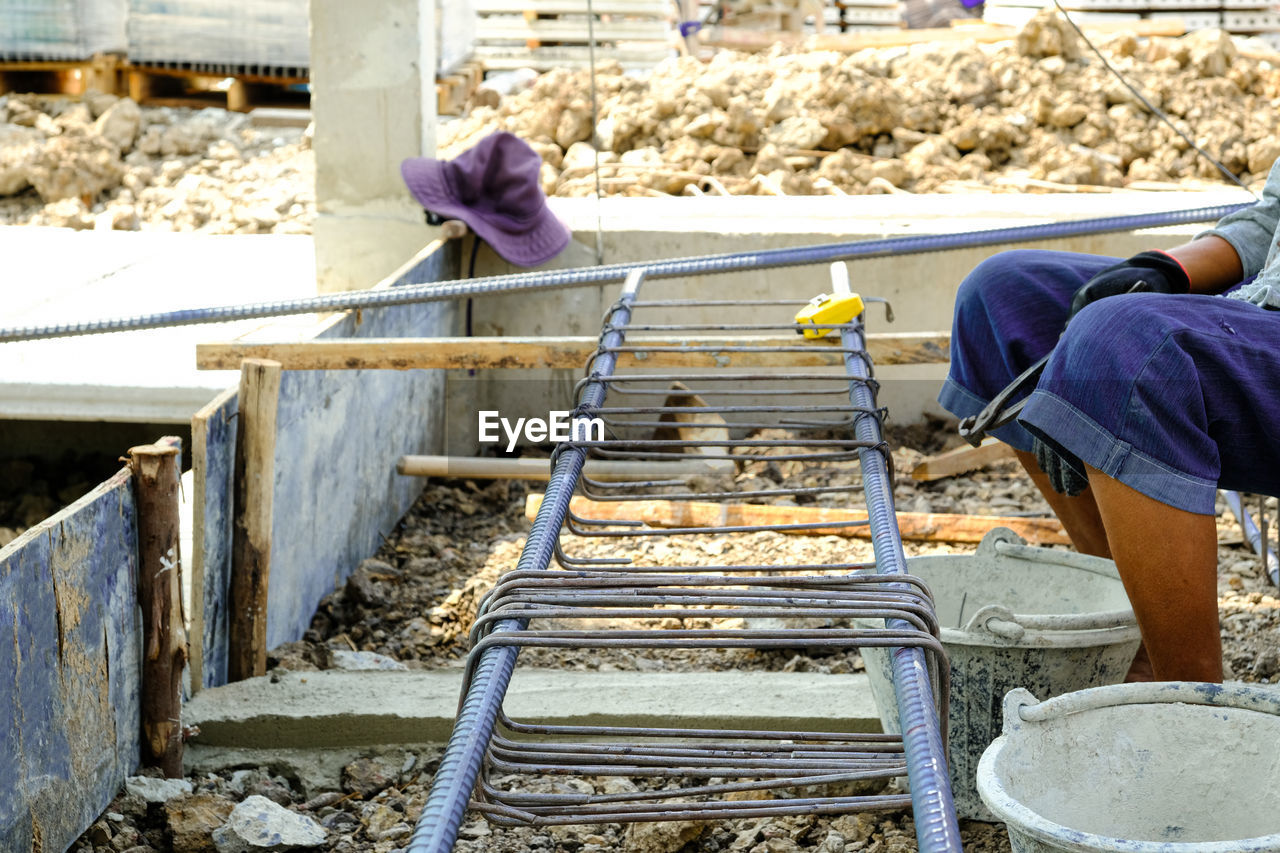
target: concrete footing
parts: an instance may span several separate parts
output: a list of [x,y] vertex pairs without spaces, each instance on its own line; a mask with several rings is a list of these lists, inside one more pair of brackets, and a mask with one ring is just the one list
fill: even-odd
[[[881,730],[879,720],[864,673],[835,675],[769,672],[602,672],[518,670],[506,695],[505,711],[520,721],[575,725],[665,726],[864,732]],[[461,670],[394,672],[302,672],[256,678],[202,691],[184,706],[184,723],[201,729],[192,746],[198,751],[232,747],[241,750],[335,749],[446,742],[451,731],[461,687]]]

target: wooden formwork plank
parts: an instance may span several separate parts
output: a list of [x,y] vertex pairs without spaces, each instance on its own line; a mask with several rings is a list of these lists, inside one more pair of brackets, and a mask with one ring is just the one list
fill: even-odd
[[[732,504],[652,500],[619,502],[595,501],[585,497],[573,497],[569,510],[580,518],[603,521],[641,521],[652,527],[726,527],[801,524],[822,525],[866,521],[865,511],[823,507]],[[930,513],[897,512],[897,521],[901,537],[905,540],[977,543],[994,527],[1008,527],[1034,545],[1071,544],[1057,518],[1032,518]],[[802,535],[830,535],[859,538],[871,538],[870,525],[852,526],[816,527],[778,532]],[[533,520],[542,501],[542,494],[530,494],[526,500],[526,517]]]
[[997,461],[1015,458],[1013,448],[995,438],[988,438],[978,447],[966,446],[942,453],[922,461],[911,472],[912,478],[918,481],[928,482],[978,469]]
[[[266,358],[280,362],[284,370],[413,369],[580,368],[600,344],[595,337],[575,336],[548,338],[490,337],[452,338],[334,340],[281,343],[228,342],[197,345],[197,366],[201,369],[237,369],[245,358]],[[647,347],[638,359],[634,352],[621,351],[618,362],[621,367],[706,367],[751,366],[804,367],[842,364],[843,354],[833,337],[807,341],[797,336],[710,336],[703,338],[637,338],[628,345]],[[869,333],[866,350],[876,365],[938,363],[948,361],[950,333]],[[800,347],[800,351],[734,351],[732,347]]]
[[[549,481],[551,473],[551,460],[546,458],[496,458],[429,455],[407,455],[398,460],[396,470],[400,475],[468,479],[509,479]],[[584,464],[584,476],[599,480],[613,481],[690,478],[734,471],[732,462],[729,458],[705,458],[669,461],[588,459]]]

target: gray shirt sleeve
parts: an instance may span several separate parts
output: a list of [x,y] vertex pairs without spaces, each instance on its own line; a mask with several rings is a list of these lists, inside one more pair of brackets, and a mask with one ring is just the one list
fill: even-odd
[[1241,261],[1246,279],[1259,273],[1267,263],[1272,252],[1272,244],[1276,237],[1277,226],[1280,222],[1280,159],[1272,166],[1260,198],[1254,205],[1223,217],[1213,228],[1196,235],[1197,239],[1213,234],[1224,239],[1235,249]]

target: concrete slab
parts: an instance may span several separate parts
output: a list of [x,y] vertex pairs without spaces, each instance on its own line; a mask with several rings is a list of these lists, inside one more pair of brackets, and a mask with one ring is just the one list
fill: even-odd
[[[504,707],[514,719],[560,724],[742,728],[831,731],[880,731],[880,725],[865,674],[826,675],[806,673],[752,672],[671,673],[516,670]],[[184,723],[199,726],[198,746],[250,749],[300,749],[445,742],[451,731],[461,687],[461,670],[395,672],[305,672],[251,679],[202,691],[184,706]]]
[[[588,245],[592,245],[597,222],[607,235],[622,232],[659,233],[688,236],[674,245],[680,250],[664,257],[679,257],[699,253],[688,250],[701,234],[711,230],[730,235],[767,233],[829,236],[832,240],[948,233],[1245,203],[1253,200],[1244,190],[1225,188],[1221,190],[1179,192],[1121,191],[1100,194],[1072,193],[913,194],[838,196],[749,196],[685,198],[605,198],[598,203],[593,198],[551,198],[548,206]],[[606,263],[625,261],[622,245],[614,247],[619,256],[611,257],[606,243]],[[736,248],[723,248],[716,251],[744,251],[760,247],[754,242]],[[1204,225],[1171,226],[1192,232],[1203,230]]]
[[[314,249],[309,235],[211,235],[144,232],[106,232],[30,227],[0,227],[0,253],[7,265],[0,289],[6,327],[83,321],[174,310],[303,297],[315,293]],[[0,344],[0,418],[188,424],[193,413],[238,379],[234,371],[196,371],[195,346],[199,341],[235,338],[268,324],[271,320],[247,320],[238,322]]]

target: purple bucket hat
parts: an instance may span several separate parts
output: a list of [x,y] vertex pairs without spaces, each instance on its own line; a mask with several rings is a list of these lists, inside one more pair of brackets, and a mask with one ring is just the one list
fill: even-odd
[[415,199],[427,210],[443,217],[462,220],[503,258],[511,263],[526,267],[538,266],[560,253],[570,241],[570,230],[549,209],[539,182],[541,158],[527,143],[507,132],[497,132],[485,137],[473,147],[449,161],[422,157],[405,159],[401,165],[402,177]]

